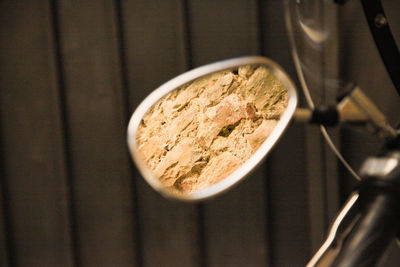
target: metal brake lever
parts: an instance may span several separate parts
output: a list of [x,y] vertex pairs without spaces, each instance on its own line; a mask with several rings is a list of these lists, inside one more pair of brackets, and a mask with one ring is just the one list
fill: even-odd
[[358,192],[354,192],[350,197],[334,221],[329,231],[327,238],[323,244],[306,266],[308,267],[319,266],[328,266],[329,264],[335,257],[340,250],[344,239],[350,231],[352,227],[357,221],[360,216],[359,209],[359,196]]

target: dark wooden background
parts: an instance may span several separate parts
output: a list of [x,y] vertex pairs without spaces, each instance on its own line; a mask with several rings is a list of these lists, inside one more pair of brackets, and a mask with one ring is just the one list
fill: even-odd
[[[191,205],[167,201],[151,190],[138,173],[128,155],[126,143],[126,126],[131,113],[146,95],[163,82],[188,69],[217,60],[249,54],[262,54],[277,61],[295,78],[284,23],[282,1],[232,0],[215,1],[211,0],[119,1],[98,0],[66,1],[0,0],[0,7],[0,243],[0,266],[282,266],[303,266],[321,243],[329,223],[352,186],[352,179],[336,161],[316,129],[293,125],[264,165],[242,184],[227,194],[206,203]],[[338,13],[341,26],[340,59],[337,68],[349,79],[359,83],[398,124],[399,101],[375,49],[358,1],[352,1]],[[366,156],[377,151],[380,143],[361,130],[345,129],[335,133],[335,139],[342,147],[346,157],[357,167]],[[396,34],[400,32],[399,4],[394,0],[387,2]],[[387,258],[395,267],[399,262],[399,250],[393,246]]]

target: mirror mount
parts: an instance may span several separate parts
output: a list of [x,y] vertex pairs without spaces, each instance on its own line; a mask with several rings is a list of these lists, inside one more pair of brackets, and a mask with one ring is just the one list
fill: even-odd
[[308,109],[297,109],[294,115],[294,120],[297,122],[303,122],[327,126],[336,126],[343,123],[353,125],[369,125],[373,132],[379,136],[387,140],[393,140],[399,135],[399,131],[394,129],[388,122],[387,118],[379,109],[363,92],[358,86],[352,86],[350,90],[349,90],[338,99],[339,102],[337,106],[326,106],[322,105],[316,107],[312,110]]

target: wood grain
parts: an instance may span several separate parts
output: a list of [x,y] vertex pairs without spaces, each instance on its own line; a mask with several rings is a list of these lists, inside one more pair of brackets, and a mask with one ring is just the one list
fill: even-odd
[[239,56],[259,54],[258,24],[256,0],[248,1],[238,0],[230,1],[226,0],[220,1],[196,1],[189,1],[189,8],[191,44],[191,51],[193,58],[193,66],[198,66],[215,61]]
[[58,80],[56,68],[54,38],[52,30],[52,17],[49,4],[45,1],[0,1],[0,60],[1,64],[0,79],[0,98],[4,161],[9,207],[9,218],[13,231],[10,233],[15,266],[74,266],[70,227],[70,219],[67,192],[63,134],[59,101]]
[[7,215],[6,211],[8,207],[5,206],[6,204],[3,188],[5,184],[4,182],[4,178],[3,169],[0,161],[0,266],[2,266],[7,267],[11,265],[10,262],[10,247],[9,249],[10,244],[8,238],[7,238],[9,234],[7,224]]
[[59,1],[57,8],[64,87],[64,95],[67,123],[68,152],[71,168],[71,178],[73,202],[76,219],[78,262],[83,266],[136,266],[137,260],[134,219],[135,214],[131,170],[125,140],[126,118],[123,96],[121,65],[119,54],[117,13],[114,1]]

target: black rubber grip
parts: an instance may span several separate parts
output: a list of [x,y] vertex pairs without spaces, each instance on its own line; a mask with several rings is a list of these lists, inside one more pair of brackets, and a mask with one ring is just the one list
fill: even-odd
[[326,106],[319,106],[314,109],[312,114],[311,123],[316,124],[321,124],[325,126],[334,126],[338,124],[339,122],[339,115],[337,110],[336,107]]

